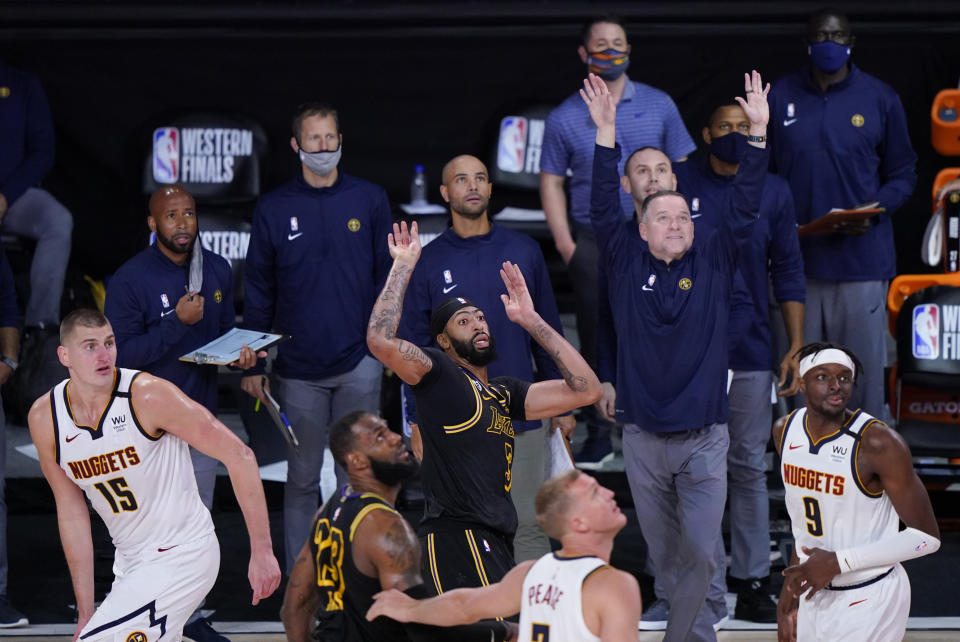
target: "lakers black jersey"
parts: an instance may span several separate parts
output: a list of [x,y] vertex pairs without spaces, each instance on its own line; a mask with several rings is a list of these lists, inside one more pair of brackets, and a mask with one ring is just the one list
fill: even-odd
[[420,432],[423,444],[421,471],[425,500],[425,523],[433,519],[449,519],[487,527],[512,537],[517,528],[517,515],[510,496],[514,442],[513,419],[524,421],[524,406],[529,383],[510,377],[492,378],[486,386],[470,372],[457,366],[446,354],[437,349],[423,348],[433,362],[433,368],[413,389],[416,398]]
[[315,561],[317,589],[320,596],[318,615],[317,639],[332,642],[348,641],[379,642],[389,640],[403,641],[409,638],[400,624],[383,616],[369,623],[364,617],[373,602],[372,596],[382,590],[379,579],[362,574],[353,562],[352,543],[356,530],[365,516],[375,510],[397,511],[385,500],[374,493],[350,494],[349,486],[345,486],[322,507],[314,521],[310,543],[311,553]]

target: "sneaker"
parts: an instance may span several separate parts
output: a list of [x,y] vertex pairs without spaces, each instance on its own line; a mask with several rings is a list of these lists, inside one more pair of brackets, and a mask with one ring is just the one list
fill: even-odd
[[729,614],[725,602],[708,602],[704,605],[711,613],[712,626],[715,632],[720,630],[729,620]]
[[11,628],[29,626],[28,618],[11,606],[6,596],[0,596],[0,628]]
[[609,439],[601,441],[589,438],[583,443],[582,448],[575,454],[574,458],[577,468],[585,470],[598,470],[604,463],[613,459],[614,455]]
[[644,611],[638,625],[639,630],[651,631],[666,630],[667,622],[669,615],[669,603],[665,600],[657,599],[649,608]]
[[186,625],[183,630],[183,640],[186,642],[230,642],[229,639],[215,631],[207,618],[200,618]]
[[768,592],[767,583],[759,579],[744,580],[737,594],[735,613],[735,619],[761,623],[775,623],[777,619],[777,606]]

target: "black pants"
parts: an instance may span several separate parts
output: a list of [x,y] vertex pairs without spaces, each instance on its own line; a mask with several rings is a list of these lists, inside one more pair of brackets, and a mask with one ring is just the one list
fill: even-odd
[[435,521],[426,527],[421,527],[419,537],[422,551],[421,564],[424,584],[434,596],[457,588],[486,586],[500,581],[515,564],[511,539],[488,529],[449,522]]

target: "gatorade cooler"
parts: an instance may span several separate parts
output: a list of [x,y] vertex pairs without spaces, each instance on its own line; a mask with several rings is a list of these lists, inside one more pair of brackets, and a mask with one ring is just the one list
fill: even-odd
[[960,89],[946,89],[940,91],[934,99],[931,111],[931,139],[932,145],[937,152],[945,156],[960,156],[960,103]]

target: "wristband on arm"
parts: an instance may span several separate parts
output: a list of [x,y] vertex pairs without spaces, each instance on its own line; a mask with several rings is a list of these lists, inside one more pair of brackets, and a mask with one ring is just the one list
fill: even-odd
[[941,543],[939,539],[917,529],[908,527],[892,536],[871,543],[852,548],[843,549],[836,551],[837,561],[842,573],[863,569],[878,567],[889,567],[897,563],[913,559],[936,552],[940,547]]

